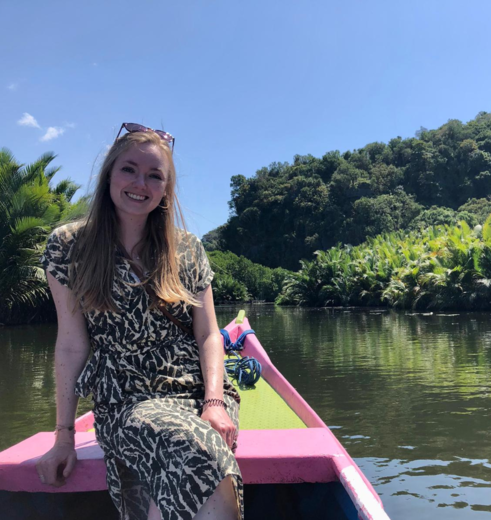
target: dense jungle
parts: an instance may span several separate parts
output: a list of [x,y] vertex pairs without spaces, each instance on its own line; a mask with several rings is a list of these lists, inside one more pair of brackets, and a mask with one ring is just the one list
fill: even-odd
[[328,249],[339,244],[359,245],[369,237],[402,230],[416,230],[432,225],[453,225],[464,219],[471,227],[483,223],[491,211],[491,202],[488,196],[491,192],[491,113],[482,112],[466,124],[452,119],[436,130],[419,129],[414,138],[395,137],[386,144],[375,142],[353,151],[330,151],[320,158],[296,155],[292,163],[274,163],[259,170],[252,177],[232,176],[231,181],[230,217],[227,223],[205,235],[203,239],[209,250],[216,249],[233,252],[265,266],[298,270],[300,260],[311,260],[315,251]]
[[[486,220],[491,213],[491,113],[482,112],[466,124],[454,119],[432,131],[421,127],[413,138],[395,137],[387,143],[372,143],[352,151],[329,151],[321,158],[295,155],[292,163],[274,163],[259,170],[249,178],[237,175],[231,177],[230,217],[225,224],[204,235],[203,241],[215,273],[214,290],[216,303],[258,300],[286,305],[319,306],[355,305],[431,309],[489,309],[491,298],[491,222]],[[87,211],[90,195],[72,202],[79,187],[68,178],[54,184],[53,178],[61,168],[52,166],[55,155],[48,152],[30,165],[21,164],[8,149],[0,152],[0,281],[0,324],[14,324],[55,320],[55,313],[39,258],[48,235],[55,227],[83,216]]]

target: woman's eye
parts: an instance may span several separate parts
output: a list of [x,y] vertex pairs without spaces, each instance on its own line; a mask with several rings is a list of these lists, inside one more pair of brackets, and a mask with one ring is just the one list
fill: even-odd
[[160,175],[156,174],[151,174],[150,177],[151,178],[159,180],[162,180],[162,177]]
[[130,173],[134,173],[136,171],[131,167],[127,166],[122,168],[122,171]]

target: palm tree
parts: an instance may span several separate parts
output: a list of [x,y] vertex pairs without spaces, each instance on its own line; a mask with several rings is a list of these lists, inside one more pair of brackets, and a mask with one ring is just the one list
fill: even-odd
[[36,306],[48,299],[48,294],[45,274],[39,263],[39,259],[46,237],[57,224],[71,213],[70,201],[79,187],[69,179],[64,181],[53,187],[49,183],[60,168],[49,168],[50,163],[57,157],[51,153],[45,154],[32,164],[28,165],[19,164],[9,150],[1,149],[0,155],[0,323],[14,323],[32,318]]

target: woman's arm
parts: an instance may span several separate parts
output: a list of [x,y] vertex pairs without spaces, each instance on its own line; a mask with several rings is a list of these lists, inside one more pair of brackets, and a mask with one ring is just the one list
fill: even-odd
[[[58,425],[70,426],[74,424],[78,402],[78,398],[74,392],[75,384],[86,362],[90,350],[90,346],[85,319],[80,308],[76,302],[70,289],[58,282],[51,274],[47,273],[47,277],[56,307],[58,322],[58,331],[55,349],[55,367],[56,389],[57,421]],[[74,432],[62,428],[56,435],[54,447],[38,461],[37,467],[41,480],[50,485],[59,486],[64,484],[64,479],[71,473],[76,461],[74,446]],[[63,476],[58,473],[59,465],[63,465]],[[76,312],[72,312],[76,305]]]
[[223,399],[223,365],[224,367],[223,341],[217,324],[214,305],[211,284],[205,290],[198,294],[198,298],[203,307],[193,307],[193,331],[199,347],[201,365],[205,384],[205,399],[216,398]]
[[[203,307],[193,307],[193,330],[199,349],[201,366],[205,385],[205,399],[218,399],[223,400],[223,381],[224,359],[223,340],[217,324],[211,284],[197,296]],[[231,448],[235,439],[235,427],[224,408],[217,406],[209,406],[200,416],[211,423],[212,427],[218,431]]]

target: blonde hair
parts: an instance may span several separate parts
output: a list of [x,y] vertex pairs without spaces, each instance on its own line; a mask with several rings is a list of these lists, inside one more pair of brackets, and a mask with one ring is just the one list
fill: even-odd
[[177,259],[178,222],[184,228],[183,236],[187,236],[184,220],[176,193],[176,174],[171,151],[167,143],[154,132],[136,132],[125,134],[114,143],[109,150],[102,165],[87,217],[79,222],[77,239],[73,247],[70,268],[70,283],[76,299],[83,302],[84,311],[94,310],[119,312],[111,293],[115,270],[117,247],[120,243],[118,233],[118,222],[114,204],[110,196],[109,183],[110,175],[117,158],[131,147],[139,144],[150,143],[157,146],[166,157],[169,167],[166,189],[165,204],[161,204],[148,215],[145,234],[140,243],[142,244],[140,255],[141,261],[148,271],[147,278],[141,281],[141,285],[149,285],[149,291],[152,296],[152,308],[163,302],[170,303],[181,301],[189,305],[199,305],[198,301],[183,285],[179,277],[179,267]]

